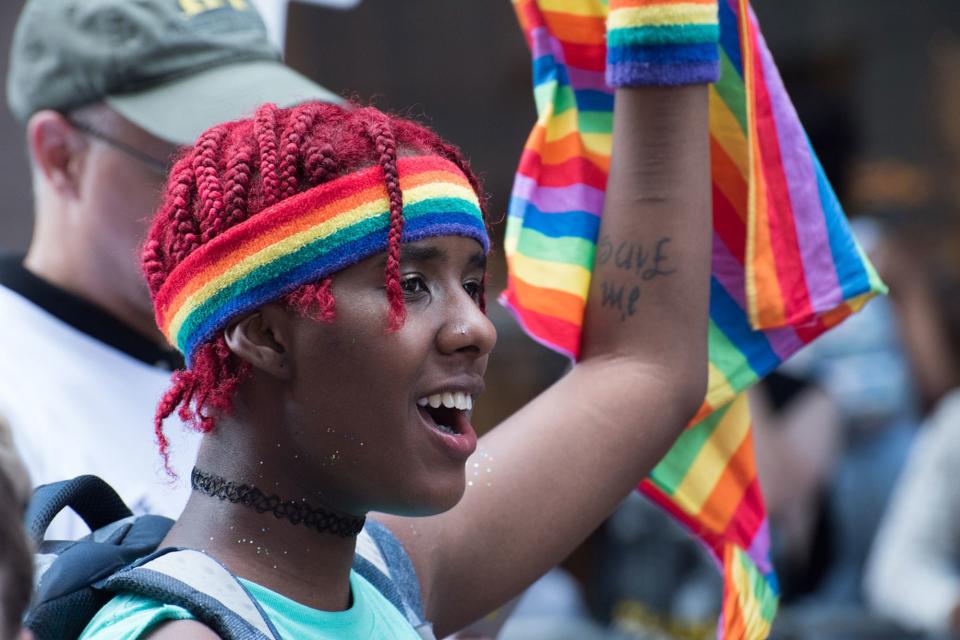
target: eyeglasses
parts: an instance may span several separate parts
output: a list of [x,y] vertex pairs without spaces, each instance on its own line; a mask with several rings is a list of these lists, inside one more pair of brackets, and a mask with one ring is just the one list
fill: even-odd
[[172,164],[168,161],[162,161],[149,154],[84,123],[67,116],[67,121],[72,127],[90,137],[100,141],[133,158],[165,178],[168,174]]

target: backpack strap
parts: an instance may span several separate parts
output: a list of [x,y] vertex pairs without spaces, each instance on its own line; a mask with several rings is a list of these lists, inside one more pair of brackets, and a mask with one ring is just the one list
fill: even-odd
[[166,548],[148,556],[132,567],[116,574],[101,582],[98,587],[116,593],[131,593],[184,608],[199,621],[210,628],[225,640],[280,640],[280,635],[251,594],[233,574],[215,559],[199,551],[188,549]]
[[435,638],[431,622],[426,621],[420,591],[420,585],[414,567],[401,543],[388,528],[372,519],[368,518],[364,528],[358,536],[353,568],[366,579],[389,601],[396,606],[424,640],[431,640]]
[[92,475],[83,475],[75,478],[40,486],[35,490],[25,515],[28,531],[35,546],[39,546],[52,520],[65,508],[69,507],[78,514],[93,532],[105,526],[133,515],[130,510],[112,487],[100,478]]

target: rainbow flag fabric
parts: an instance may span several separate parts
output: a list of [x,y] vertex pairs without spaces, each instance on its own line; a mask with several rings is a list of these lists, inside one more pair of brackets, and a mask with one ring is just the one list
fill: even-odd
[[[769,556],[769,535],[762,495],[755,470],[748,404],[742,392],[802,347],[886,289],[851,234],[841,208],[792,106],[747,0],[719,0],[721,81],[710,87],[710,122],[714,234],[709,333],[710,375],[708,393],[700,412],[639,489],[701,539],[723,571],[725,588],[717,635],[722,638],[762,638],[768,636],[779,595]],[[605,83],[605,0],[512,0],[533,57],[534,96],[539,117],[523,151],[512,194],[506,232],[509,284],[501,299],[533,339],[576,360],[582,320],[591,275],[611,149],[613,92]]]

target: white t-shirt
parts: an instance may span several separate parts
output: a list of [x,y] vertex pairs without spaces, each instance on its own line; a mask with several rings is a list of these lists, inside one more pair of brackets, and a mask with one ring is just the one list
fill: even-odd
[[[135,513],[150,513],[178,517],[190,491],[189,475],[201,436],[184,428],[176,418],[167,421],[165,432],[171,443],[172,466],[180,478],[174,482],[165,473],[153,431],[153,418],[159,398],[169,386],[170,373],[166,369],[147,364],[80,331],[9,288],[0,285],[0,415],[9,424],[16,447],[26,465],[35,486],[87,474],[98,475],[112,485]],[[56,539],[72,539],[86,534],[87,528],[71,514],[57,518],[46,537]]]
[[937,637],[950,635],[951,617],[960,600],[960,390],[954,390],[942,399],[936,409],[921,427],[876,536],[864,577],[865,595],[875,610],[912,630],[924,631]]

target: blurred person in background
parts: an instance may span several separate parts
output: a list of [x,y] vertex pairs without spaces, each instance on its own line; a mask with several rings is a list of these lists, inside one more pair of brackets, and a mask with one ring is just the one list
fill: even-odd
[[20,631],[20,620],[30,600],[32,584],[32,560],[30,547],[23,525],[23,514],[30,495],[31,484],[28,474],[13,446],[12,436],[6,424],[0,418],[0,638],[9,639],[27,640],[33,636],[27,631]]
[[[923,424],[877,534],[865,575],[864,588],[869,602],[877,613],[893,620],[908,629],[934,635],[960,636],[960,391],[955,389],[945,395]],[[957,269],[935,261],[935,278],[924,277],[919,268],[930,261],[930,243],[921,250],[898,243],[887,247],[881,258],[880,265],[898,265],[896,280],[890,282],[893,302],[911,313],[916,319],[910,333],[915,341],[929,345],[925,350],[930,358],[943,361],[941,378],[956,384],[953,374],[955,363],[960,362],[960,307],[956,293],[960,288]],[[923,300],[936,301],[937,313],[922,314]],[[942,239],[952,235],[941,231]]]
[[[64,0],[28,0],[20,16],[13,41],[7,80],[7,100],[12,113],[24,124],[33,177],[34,232],[27,256],[10,256],[0,260],[0,311],[6,328],[0,341],[0,416],[9,423],[16,446],[38,485],[90,472],[111,483],[135,511],[178,516],[189,492],[186,486],[171,487],[160,467],[153,444],[141,434],[174,369],[182,363],[155,328],[150,301],[137,260],[150,216],[158,202],[171,155],[212,124],[250,114],[255,106],[268,101],[288,106],[308,99],[337,100],[331,93],[283,65],[258,16],[248,2],[197,3],[162,0],[71,2]],[[173,464],[186,473],[197,449],[196,437],[184,434],[175,448],[183,458]],[[78,519],[58,521],[52,536],[74,537],[81,532]]]
[[895,492],[877,536],[865,577],[865,590],[870,603],[878,613],[894,620],[908,629],[960,637],[960,392],[956,391],[946,397],[934,414],[925,424],[904,470],[903,477]]
[[749,393],[758,472],[764,491],[764,499],[770,521],[772,553],[781,591],[781,605],[788,606],[819,587],[833,558],[830,517],[827,497],[840,452],[842,425],[839,408],[828,392],[809,379],[776,371],[759,383]]
[[[922,416],[920,397],[899,316],[888,298],[872,300],[862,312],[795,356],[780,371],[796,378],[810,380],[825,392],[835,406],[841,424],[836,445],[823,445],[828,450],[836,446],[835,468],[821,470],[831,480],[826,500],[831,559],[822,577],[807,595],[805,605],[825,608],[859,608],[863,602],[860,584],[866,555],[891,492],[908,453]],[[872,257],[883,240],[882,228],[866,219],[856,219],[853,226],[861,244]],[[804,419],[809,423],[817,421],[817,416],[810,414]]]

